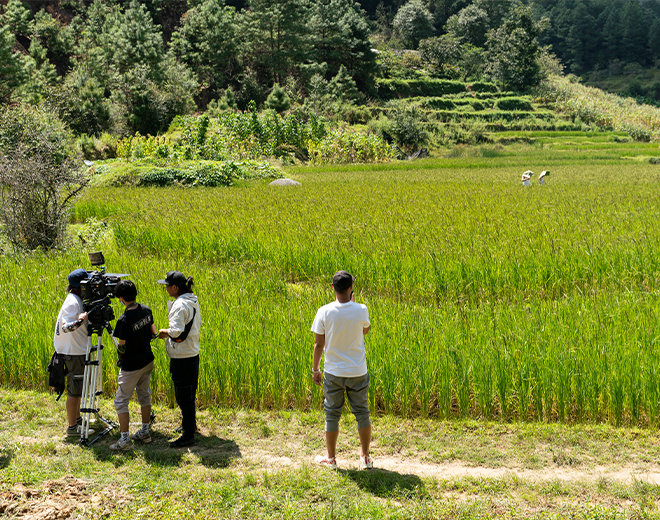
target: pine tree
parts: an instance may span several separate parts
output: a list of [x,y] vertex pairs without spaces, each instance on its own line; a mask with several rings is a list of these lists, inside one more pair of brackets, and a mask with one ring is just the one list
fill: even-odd
[[595,36],[593,30],[596,22],[589,12],[586,5],[580,1],[576,6],[572,13],[573,22],[566,41],[570,58],[571,71],[577,74],[590,70],[595,62],[594,45]]
[[621,23],[621,1],[614,1],[611,6],[609,14],[603,30],[604,34],[604,45],[608,58],[608,62],[623,58],[622,47],[621,43],[623,38],[623,27]]
[[0,18],[0,24],[4,27],[8,27],[11,32],[17,37],[27,37],[31,36],[33,23],[31,20],[32,16],[30,12],[23,4],[20,0],[10,0],[5,7],[4,5],[4,11]]
[[153,24],[152,17],[144,5],[135,0],[131,0],[128,8],[120,18],[119,22],[112,32],[112,53],[114,65],[120,73],[124,73],[139,65],[149,67],[151,77],[159,76],[158,66],[163,58],[163,41],[159,26]]
[[249,0],[249,9],[243,16],[243,32],[245,39],[243,53],[249,67],[254,69],[265,80],[270,79],[278,83],[283,83],[287,75],[309,59],[312,49],[311,40],[306,22],[309,16],[309,5],[307,0]]
[[234,8],[225,6],[224,0],[205,0],[187,12],[178,31],[172,35],[171,48],[177,58],[188,65],[198,76],[200,82],[204,88],[205,96],[212,97],[227,84],[228,80],[238,69],[238,36],[236,30],[237,18]]
[[24,72],[27,76],[27,80],[17,92],[18,96],[28,102],[34,104],[41,102],[48,87],[55,85],[59,81],[55,67],[48,61],[46,49],[37,41],[33,41],[29,49],[30,55],[24,58]]
[[367,89],[371,82],[371,78],[376,69],[376,60],[369,41],[370,31],[367,22],[359,9],[359,5],[352,0],[319,0],[314,3],[312,8],[313,12],[309,24],[314,50],[313,58],[316,63],[327,63],[327,77],[331,77],[337,74],[342,64],[346,67],[361,89]]
[[622,16],[623,34],[622,43],[624,51],[623,58],[626,61],[639,63],[643,65],[649,61],[647,46],[649,30],[649,25],[646,17],[637,0],[629,0],[623,9]]
[[0,104],[7,104],[11,101],[11,97],[16,88],[20,86],[26,80],[21,58],[19,54],[13,52],[13,48],[15,39],[8,26],[0,27]]
[[329,93],[338,101],[349,101],[349,102],[358,100],[360,95],[355,82],[346,69],[342,64],[337,74],[329,83],[328,88]]
[[651,54],[654,59],[660,58],[660,18],[656,18],[653,23],[650,29],[649,34],[649,43],[648,43]]
[[272,109],[279,113],[281,113],[289,109],[291,105],[291,101],[284,89],[280,87],[280,85],[276,83],[273,88],[267,99],[265,104],[266,108]]

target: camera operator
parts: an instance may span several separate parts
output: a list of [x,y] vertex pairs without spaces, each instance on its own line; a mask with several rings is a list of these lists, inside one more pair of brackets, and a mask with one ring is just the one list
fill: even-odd
[[[88,332],[87,322],[88,316],[84,309],[84,305],[81,296],[81,281],[89,279],[88,271],[82,269],[78,269],[71,272],[68,276],[68,294],[59,312],[54,333],[54,347],[57,354],[63,357],[67,373],[67,395],[66,406],[68,423],[67,436],[74,437],[79,436],[82,422],[80,414],[85,359],[88,348],[91,342]],[[94,430],[88,430],[90,434],[94,434]]]
[[[137,290],[134,283],[128,280],[121,280],[116,286],[114,294],[125,307],[125,312],[117,321],[113,335],[118,342],[119,364],[118,386],[115,398],[115,408],[118,414],[121,436],[117,442],[108,446],[112,451],[129,451],[133,446],[133,439],[148,443],[152,441],[149,429],[151,412],[151,397],[150,380],[154,365],[154,356],[149,342],[157,335],[151,309],[145,305],[136,302]],[[142,427],[134,434],[129,436],[129,399],[135,390],[141,409]]]
[[172,448],[191,446],[195,444],[194,434],[197,430],[195,403],[199,372],[199,354],[200,350],[199,337],[201,325],[200,309],[197,298],[192,291],[193,277],[186,278],[180,271],[169,271],[164,279],[157,282],[166,285],[167,294],[176,300],[169,306],[168,328],[159,330],[158,338],[167,339],[167,353],[170,358],[170,371],[175,391],[175,397],[182,414],[182,436],[168,444]]

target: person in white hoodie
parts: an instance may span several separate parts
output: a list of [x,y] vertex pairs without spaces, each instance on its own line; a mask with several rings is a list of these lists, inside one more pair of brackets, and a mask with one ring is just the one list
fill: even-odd
[[176,300],[170,305],[169,302],[168,328],[159,330],[158,338],[167,339],[167,353],[170,358],[170,371],[175,391],[175,397],[182,414],[182,435],[168,444],[173,448],[195,445],[195,439],[194,435],[197,430],[195,403],[199,372],[199,356],[200,348],[199,337],[201,325],[200,309],[197,298],[192,291],[193,277],[186,278],[180,271],[169,271],[164,280],[159,280],[158,283],[165,284],[168,295]]

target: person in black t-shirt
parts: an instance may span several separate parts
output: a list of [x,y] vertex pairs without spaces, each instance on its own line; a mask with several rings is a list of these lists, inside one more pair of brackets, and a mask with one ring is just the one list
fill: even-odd
[[[132,449],[134,439],[148,444],[152,441],[149,429],[151,412],[151,396],[150,381],[154,363],[154,356],[152,352],[150,342],[157,335],[150,308],[136,302],[137,290],[133,282],[123,279],[116,286],[115,295],[126,308],[125,312],[117,321],[113,335],[117,341],[119,357],[118,364],[120,368],[115,404],[120,426],[121,436],[118,442],[110,445],[112,451],[123,451]],[[129,399],[135,389],[141,407],[142,427],[134,434],[129,436]]]

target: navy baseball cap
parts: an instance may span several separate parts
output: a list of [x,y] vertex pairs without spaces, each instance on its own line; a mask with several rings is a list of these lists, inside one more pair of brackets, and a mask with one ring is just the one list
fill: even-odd
[[86,280],[90,277],[88,273],[85,269],[80,268],[73,271],[68,275],[68,282],[70,287],[75,288],[81,288],[81,281]]
[[342,292],[346,290],[351,287],[356,278],[345,270],[341,270],[334,274],[333,278],[332,283],[336,291]]
[[164,280],[158,280],[158,284],[174,285],[180,287],[187,287],[187,279],[184,274],[178,271],[169,271],[166,276]]

